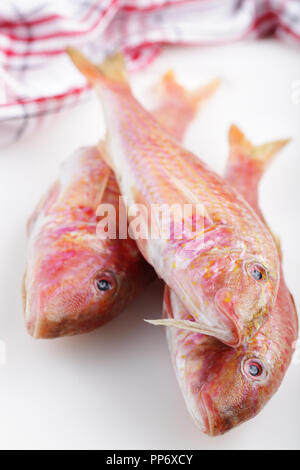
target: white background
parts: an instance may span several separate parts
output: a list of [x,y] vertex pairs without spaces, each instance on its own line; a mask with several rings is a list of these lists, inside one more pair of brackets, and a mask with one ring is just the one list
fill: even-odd
[[[0,338],[6,345],[6,365],[0,365],[0,447],[8,449],[71,448],[126,449],[130,448],[163,449],[244,449],[273,448],[300,449],[300,354],[291,366],[279,391],[256,418],[220,437],[212,438],[203,435],[196,427],[186,410],[172,369],[163,329],[143,323],[143,318],[157,318],[161,316],[162,285],[157,281],[119,317],[101,329],[85,336],[47,341],[35,341],[24,331],[20,291],[26,252],[25,223],[38,199],[57,175],[59,163],[80,145],[95,144],[103,130],[100,107],[94,95],[88,102],[61,114],[39,132],[0,152],[0,206],[1,220],[0,243]],[[299,49],[271,41],[212,48],[169,48],[150,68],[133,77],[133,87],[139,98],[144,98],[146,90],[157,81],[160,74],[172,66],[185,85],[196,86],[216,76],[223,77],[223,86],[200,113],[187,135],[185,144],[219,172],[223,170],[228,152],[227,135],[229,125],[233,122],[242,127],[250,139],[257,143],[290,136],[294,139],[269,169],[261,186],[261,206],[272,228],[282,239],[285,273],[299,309],[300,303],[299,271],[300,261],[299,247],[300,215],[299,205],[300,185],[300,105],[292,102],[292,83],[300,79]]]

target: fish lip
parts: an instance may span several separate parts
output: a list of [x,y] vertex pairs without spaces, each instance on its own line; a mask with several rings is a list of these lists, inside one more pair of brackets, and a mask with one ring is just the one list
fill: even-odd
[[231,347],[236,348],[240,346],[242,342],[243,338],[243,334],[236,321],[235,321],[231,318],[230,318],[224,313],[225,316],[230,319],[232,326],[233,324],[234,331],[233,329],[234,332],[232,336],[233,340],[231,341],[227,341],[225,344]]
[[229,346],[235,348],[240,346],[242,342],[244,337],[243,332],[238,323],[238,321],[229,316],[225,310],[221,309],[221,307],[215,302],[217,310],[223,318],[223,320],[225,316],[225,323],[230,325],[232,333],[232,340],[230,341],[223,339],[219,337],[220,341]]
[[200,392],[200,400],[201,414],[203,421],[203,432],[208,435],[213,436],[215,435],[214,429],[211,412],[210,412],[207,398],[207,394],[204,389],[204,385]]
[[201,413],[205,424],[204,433],[212,437],[219,436],[224,434],[241,423],[242,421],[236,422],[233,420],[226,421],[219,412],[219,410],[215,408],[213,400],[210,395],[205,389],[205,385],[204,384],[200,393],[200,399]]

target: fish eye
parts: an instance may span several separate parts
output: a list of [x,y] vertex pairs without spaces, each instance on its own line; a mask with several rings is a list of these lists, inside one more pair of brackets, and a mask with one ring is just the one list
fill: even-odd
[[245,376],[249,379],[256,381],[260,381],[265,380],[267,376],[267,372],[266,368],[262,362],[257,358],[249,358],[251,359],[246,359],[242,364],[242,371]]
[[112,287],[110,283],[110,282],[105,279],[101,279],[97,281],[97,287],[99,291],[106,291],[111,289]]
[[261,264],[256,262],[251,262],[247,264],[246,268],[249,275],[255,280],[259,282],[267,281],[268,277],[268,272],[266,268]]
[[104,292],[111,291],[115,291],[117,287],[117,283],[114,275],[110,272],[100,272],[102,273],[98,273],[95,279],[94,283],[97,290],[97,291],[102,293]]

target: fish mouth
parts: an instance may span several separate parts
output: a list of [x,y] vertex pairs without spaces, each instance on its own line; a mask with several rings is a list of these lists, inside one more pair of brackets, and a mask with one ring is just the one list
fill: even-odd
[[242,419],[238,412],[235,413],[233,409],[228,413],[221,412],[214,404],[213,400],[208,392],[203,388],[200,393],[200,398],[199,402],[201,411],[203,432],[208,435],[212,437],[222,435],[240,424],[246,420]]
[[[219,321],[223,326],[223,330],[227,332],[226,338],[218,337],[218,339],[228,346],[237,348],[242,342],[244,338],[244,330],[242,326],[239,321],[238,317],[235,311],[234,306],[231,299],[231,292],[224,289],[219,290],[215,297],[215,306],[217,311],[219,315]],[[230,332],[230,335],[227,333]]]
[[268,317],[269,309],[266,307],[261,307],[253,316],[253,317],[245,326],[245,333],[244,338],[245,342],[250,342],[254,337],[266,321]]
[[219,434],[215,432],[215,426],[213,425],[212,412],[212,407],[209,405],[210,401],[208,395],[203,388],[200,392],[200,398],[199,403],[201,412],[202,420],[202,424],[203,432],[209,436],[213,436],[217,434]]
[[240,346],[242,342],[244,337],[243,332],[238,323],[235,319],[228,315],[223,309],[221,312],[219,308],[220,315],[221,314],[222,315],[224,324],[226,325],[228,329],[231,333],[231,336],[229,340],[228,338],[228,334],[222,339],[220,336],[218,339],[228,346],[235,348]]

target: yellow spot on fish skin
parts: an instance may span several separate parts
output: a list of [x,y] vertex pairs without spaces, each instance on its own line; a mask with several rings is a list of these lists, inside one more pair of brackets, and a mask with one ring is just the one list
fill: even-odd
[[204,278],[209,279],[211,277],[212,277],[213,274],[210,270],[206,270],[208,271],[204,274]]
[[235,273],[239,270],[239,265],[237,264],[236,263],[232,271]]
[[224,299],[225,302],[227,303],[231,302],[232,298],[231,294],[228,292],[226,295],[226,297]]

